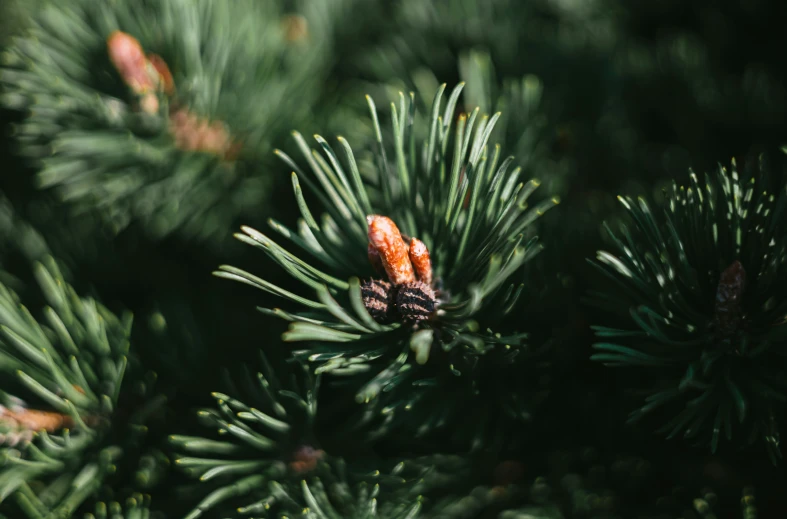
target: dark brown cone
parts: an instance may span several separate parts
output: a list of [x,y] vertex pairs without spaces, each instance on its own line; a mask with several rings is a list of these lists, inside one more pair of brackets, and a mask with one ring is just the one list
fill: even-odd
[[732,339],[741,327],[744,317],[742,302],[743,295],[746,285],[746,272],[740,261],[734,261],[729,267],[722,272],[718,283],[713,324],[715,329],[717,339],[722,341]]
[[416,281],[403,284],[397,287],[396,302],[396,308],[402,320],[409,321],[418,321],[427,319],[436,311],[436,298],[434,290],[428,285],[420,281]]
[[385,323],[391,321],[395,313],[394,292],[390,283],[386,281],[377,279],[373,279],[364,282],[361,286],[361,292],[364,305],[367,310],[374,320],[379,323]]

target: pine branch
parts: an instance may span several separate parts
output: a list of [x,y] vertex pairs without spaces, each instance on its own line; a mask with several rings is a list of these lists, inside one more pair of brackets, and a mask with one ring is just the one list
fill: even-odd
[[[556,146],[559,132],[549,100],[545,94],[543,82],[533,72],[499,79],[490,51],[475,48],[461,50],[455,62],[459,78],[465,85],[459,111],[476,107],[481,114],[500,113],[490,137],[489,142],[501,143],[508,153],[516,157],[516,166],[521,167],[525,174],[548,172],[542,179],[545,183],[544,188],[553,194],[566,194],[568,187],[568,179],[574,169],[564,157],[558,157],[551,149]],[[393,97],[401,91],[414,92],[418,111],[429,114],[429,101],[433,99],[441,86],[438,73],[424,66],[390,77],[386,77],[384,83],[369,82],[362,84],[364,88]],[[429,122],[418,120],[412,129],[416,134],[416,140],[428,137]],[[358,141],[364,138],[375,140],[373,128],[363,128],[366,132],[358,132]],[[390,129],[383,128],[383,134],[392,139]],[[363,127],[355,122],[354,126]]]
[[705,462],[699,467],[659,463],[650,456],[645,458],[624,453],[605,454],[593,448],[569,448],[545,453],[540,467],[531,466],[532,456],[521,461],[506,460],[497,464],[490,475],[473,467],[469,475],[460,469],[461,477],[455,477],[441,489],[429,484],[424,501],[424,512],[437,519],[501,518],[514,519],[540,518],[545,519],[630,517],[687,519],[710,519],[714,517],[754,517],[757,511],[754,487],[739,485],[740,475],[731,467],[721,467]]
[[[291,370],[272,370],[263,356],[261,372],[233,378],[235,388],[232,395],[214,393],[217,403],[216,408],[201,410],[199,415],[203,423],[218,433],[217,438],[175,435],[170,438],[174,450],[178,453],[175,460],[177,466],[201,483],[195,490],[204,497],[186,517],[193,519],[221,510],[234,510],[241,516],[298,514],[321,519],[335,517],[409,519],[416,517],[421,506],[418,498],[409,494],[379,502],[381,495],[380,483],[398,488],[405,482],[401,477],[375,474],[348,474],[344,461],[323,451],[313,429],[319,376],[315,378],[303,366],[294,365]],[[239,395],[247,395],[242,402]]]
[[[201,421],[216,432],[221,439],[176,435],[169,439],[177,455],[175,461],[177,467],[211,487],[210,491],[187,517],[194,519],[228,500],[243,501],[231,506],[252,512],[264,510],[276,501],[281,479],[297,482],[302,474],[314,471],[323,461],[324,453],[315,445],[311,427],[316,409],[316,394],[319,378],[313,380],[308,372],[297,368],[283,378],[276,376],[263,356],[261,372],[254,374],[247,373],[235,378],[236,386],[233,396],[215,392],[216,409],[204,409],[198,413]],[[247,403],[239,400],[245,394]]]
[[[471,385],[478,361],[485,357],[491,366],[507,366],[517,355],[527,353],[526,333],[497,334],[491,327],[512,309],[524,287],[517,284],[522,266],[540,250],[531,224],[559,201],[555,198],[527,205],[539,181],[520,181],[520,168],[513,168],[513,158],[503,158],[500,147],[489,148],[488,139],[499,116],[480,116],[478,110],[455,117],[454,110],[463,86],[454,89],[443,110],[441,88],[435,99],[425,136],[416,146],[417,118],[412,96],[400,95],[398,106],[392,103],[393,148],[384,143],[374,102],[368,99],[379,142],[372,163],[358,163],[348,142],[339,136],[344,163],[323,137],[315,136],[323,153],[311,149],[297,132],[295,137],[312,171],[308,175],[286,154],[278,153],[293,169],[293,187],[302,217],[297,232],[271,220],[273,229],[312,256],[322,269],[290,252],[259,231],[244,226],[237,239],[261,249],[298,281],[315,291],[315,297],[303,297],[235,267],[222,266],[216,275],[248,284],[306,308],[295,313],[279,309],[262,310],[292,323],[283,340],[304,343],[304,348],[294,352],[295,358],[315,364],[315,371],[355,379],[357,402],[373,404],[382,413],[392,402],[413,398],[420,391],[440,386],[434,379],[449,380],[462,376]],[[415,325],[399,320],[378,323],[366,307],[359,277],[374,275],[368,257],[367,216],[374,213],[388,216],[410,237],[418,237],[429,251],[439,301],[436,315]],[[301,181],[322,204],[326,212],[318,225],[304,197]],[[446,404],[456,417],[466,405],[465,400],[449,398]]]
[[609,366],[636,369],[651,384],[643,405],[630,416],[633,422],[652,415],[672,416],[658,431],[670,438],[681,436],[709,446],[715,452],[723,438],[731,442],[735,430],[740,445],[761,441],[767,446],[772,460],[778,459],[778,419],[787,391],[781,374],[785,368],[784,336],[787,329],[783,324],[787,308],[778,296],[787,281],[783,218],[787,200],[784,187],[769,193],[767,175],[770,167],[762,161],[741,172],[735,163],[701,179],[692,172],[688,187],[673,185],[662,211],[657,212],[643,199],[619,198],[633,219],[631,225],[621,225],[619,233],[611,233],[615,252],[600,251],[594,263],[611,283],[604,291],[593,295],[595,304],[620,316],[620,325],[597,326],[594,360]]
[[222,4],[208,1],[152,3],[137,0],[124,3],[73,0],[50,3],[37,13],[31,29],[6,52],[0,75],[3,106],[25,111],[25,120],[14,130],[19,149],[38,168],[37,185],[53,189],[78,212],[98,211],[116,232],[138,221],[156,238],[176,231],[204,240],[223,233],[234,217],[263,200],[269,180],[259,174],[260,159],[278,138],[308,115],[324,70],[324,45],[301,45],[289,40],[280,23],[286,19],[278,3],[243,1]]
[[84,519],[149,519],[153,516],[149,510],[150,502],[150,496],[134,495],[125,502],[125,506],[117,502],[109,502],[111,503],[100,502],[96,504],[94,513],[85,514]]
[[[4,462],[0,470],[0,510],[12,510],[30,517],[70,517],[116,472],[118,463],[145,432],[146,416],[162,402],[150,394],[151,381],[135,380],[140,391],[148,397],[146,405],[129,417],[118,419],[120,397],[128,363],[131,314],[116,316],[94,299],[80,297],[64,280],[54,259],[45,254],[46,246],[32,228],[16,220],[10,212],[3,221],[19,230],[20,241],[32,236],[36,245],[27,249],[26,254],[40,257],[33,270],[47,305],[37,318],[23,305],[15,292],[5,285],[0,285],[0,377],[3,381],[3,390],[0,394],[0,453]],[[119,429],[127,433],[118,444],[113,438]]]

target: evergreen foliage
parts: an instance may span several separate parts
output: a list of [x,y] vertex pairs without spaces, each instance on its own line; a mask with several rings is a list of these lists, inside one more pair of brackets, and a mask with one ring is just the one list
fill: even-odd
[[[79,212],[98,210],[116,232],[138,220],[153,237],[165,236],[177,230],[197,238],[212,238],[223,232],[240,212],[263,201],[269,181],[257,173],[271,142],[302,120],[309,112],[321,74],[317,70],[321,48],[297,43],[300,37],[285,26],[285,14],[275,2],[243,2],[177,1],[151,4],[146,2],[97,2],[77,1],[47,3],[33,21],[33,28],[6,51],[0,79],[6,88],[1,100],[6,107],[24,111],[26,116],[14,133],[22,154],[32,160],[38,170],[36,182],[41,188],[55,188],[61,200],[74,205]],[[172,73],[173,92],[154,92],[154,99],[130,86],[111,59],[110,37],[119,30],[138,40],[143,52],[160,56]],[[254,49],[265,47],[266,52],[260,56]]]
[[[481,114],[500,113],[489,142],[506,144],[506,151],[515,157],[517,164],[526,173],[545,171],[549,173],[543,180],[546,189],[553,193],[565,193],[567,187],[566,183],[567,165],[558,163],[559,159],[552,152],[552,144],[557,133],[544,92],[543,82],[533,74],[505,78],[500,84],[491,53],[480,49],[472,49],[461,53],[455,61],[459,77],[464,85],[459,111],[464,111],[460,106],[465,105],[468,111],[477,107]],[[440,81],[433,71],[428,69],[416,69],[405,76],[392,78],[390,82],[381,86],[370,83],[369,88],[380,90],[390,96],[395,96],[400,91],[416,92],[415,100],[420,110],[429,113],[428,102],[433,99],[440,86]],[[420,128],[414,128],[420,138],[424,138],[429,127],[425,125]],[[370,127],[369,136],[374,137]]]
[[674,183],[661,211],[656,211],[642,198],[620,197],[633,222],[611,233],[616,252],[599,251],[595,263],[617,288],[597,295],[597,304],[629,320],[625,327],[595,326],[598,342],[593,359],[611,366],[630,366],[649,374],[652,385],[642,406],[632,414],[632,421],[660,411],[673,414],[658,431],[672,437],[682,436],[707,444],[715,452],[722,439],[732,440],[735,429],[744,437],[736,442],[764,441],[774,462],[779,456],[779,423],[786,390],[781,374],[786,367],[783,346],[785,304],[776,295],[785,281],[787,256],[783,215],[787,201],[783,185],[772,192],[768,185],[768,168],[762,160],[740,171],[735,162],[703,177],[691,173],[688,187]]
[[707,2],[576,0],[5,0],[0,9],[0,519],[188,519],[229,518],[400,519],[703,519],[785,517],[782,430],[785,416],[784,285],[787,137],[783,27],[787,13],[780,2]]
[[101,502],[97,503],[94,512],[86,514],[84,519],[148,519],[154,516],[149,511],[150,496],[134,495],[125,502],[125,506],[117,502],[108,502],[110,503]]
[[[5,508],[13,501],[26,516],[38,517],[50,510],[56,516],[69,516],[113,474],[125,450],[145,434],[145,419],[161,402],[149,395],[150,381],[140,380],[139,389],[148,400],[134,415],[115,422],[128,362],[131,315],[117,317],[91,298],[81,298],[64,281],[54,260],[48,256],[35,266],[35,274],[47,304],[38,322],[21,302],[18,296],[6,286],[0,287],[2,350],[3,403],[1,412],[4,463],[0,476],[0,500]],[[120,445],[113,442],[113,428],[128,428]]]
[[[351,475],[342,459],[333,457],[322,449],[314,429],[319,381],[305,366],[297,364],[277,374],[263,356],[261,371],[254,376],[247,372],[228,381],[234,396],[214,392],[217,407],[199,411],[200,422],[215,431],[217,438],[175,435],[170,438],[173,448],[181,454],[175,460],[178,467],[212,489],[193,509],[187,518],[195,519],[216,510],[235,510],[239,516],[281,517],[297,513],[309,518],[322,519],[337,517],[368,519],[374,518],[411,519],[417,517],[421,507],[419,498],[377,501],[380,497],[380,479],[386,479],[389,487],[403,487],[404,479],[393,475],[382,478],[377,472]],[[237,398],[241,394],[247,395],[243,402]],[[204,490],[197,487],[198,494],[204,495]]]
[[[373,403],[373,415],[382,412],[392,421],[423,404],[434,387],[461,379],[464,388],[455,400],[444,403],[442,413],[432,414],[419,428],[426,432],[458,418],[457,414],[476,392],[473,376],[482,360],[503,370],[529,353],[525,332],[496,332],[495,323],[514,308],[522,289],[522,266],[540,250],[531,226],[535,220],[559,201],[554,197],[529,206],[529,199],[540,183],[535,180],[523,182],[512,157],[504,157],[500,147],[487,145],[498,116],[479,116],[479,109],[456,116],[454,112],[463,85],[458,86],[442,107],[443,86],[436,94],[430,116],[424,123],[416,115],[414,103],[401,93],[398,106],[392,103],[393,148],[384,143],[375,104],[368,98],[379,144],[372,164],[357,164],[351,145],[340,136],[344,165],[324,138],[315,136],[323,153],[310,149],[299,133],[294,135],[312,172],[308,177],[294,160],[282,152],[278,153],[293,169],[293,186],[302,217],[296,232],[272,220],[271,227],[323,264],[323,271],[291,253],[260,232],[245,226],[237,238],[261,249],[289,273],[316,292],[316,299],[304,298],[243,270],[224,265],[216,275],[243,282],[295,302],[309,309],[295,314],[278,308],[263,311],[292,322],[283,340],[290,342],[305,342],[305,348],[293,352],[296,359],[314,363],[316,372],[354,378],[358,403]],[[374,275],[367,256],[367,218],[371,214],[383,214],[397,221],[406,235],[420,238],[430,250],[434,272],[442,297],[436,319],[415,327],[403,323],[378,324],[364,307],[359,277]],[[301,180],[323,204],[325,212],[319,224],[304,199]],[[429,128],[428,136],[416,142],[416,128],[422,124]]]
[[[244,515],[263,513],[273,505],[285,499],[287,490],[283,489],[281,481],[297,485],[300,475],[308,473],[323,463],[323,453],[315,443],[313,427],[319,378],[315,380],[307,370],[297,369],[289,376],[276,375],[263,356],[261,372],[254,374],[246,372],[230,381],[231,394],[215,393],[216,409],[204,409],[199,412],[200,421],[215,431],[219,439],[179,435],[171,436],[170,441],[177,452],[184,453],[175,458],[176,465],[203,484],[213,485],[213,489],[194,509],[188,517],[193,519],[228,500],[242,501],[232,506]],[[304,461],[296,457],[302,450]]]

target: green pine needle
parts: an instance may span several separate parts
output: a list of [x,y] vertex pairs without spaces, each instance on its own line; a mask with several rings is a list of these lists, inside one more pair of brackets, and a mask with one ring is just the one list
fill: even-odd
[[[117,232],[139,221],[154,238],[177,232],[204,240],[223,235],[230,221],[250,207],[258,207],[270,181],[258,170],[272,145],[286,137],[288,130],[308,116],[327,68],[326,45],[289,43],[281,26],[287,18],[279,3],[247,1],[220,3],[205,0],[150,3],[140,0],[95,3],[91,0],[72,0],[48,3],[34,13],[31,28],[8,48],[0,74],[0,105],[25,112],[24,120],[13,130],[21,154],[30,159],[37,169],[36,181],[39,187],[52,189],[78,212],[96,212]],[[142,111],[143,98],[126,85],[108,57],[107,38],[117,29],[137,38],[146,54],[158,54],[170,68],[176,88],[175,94],[157,93],[158,110]],[[181,143],[217,141],[206,133],[207,123],[222,123],[241,152],[225,159],[223,152],[202,151]],[[324,33],[331,14],[312,7],[305,10],[315,31]],[[202,131],[196,122],[187,123],[188,131],[177,136],[173,128],[185,110],[206,122]]]
[[[201,499],[185,517],[191,519],[219,514],[236,514],[240,517],[285,517],[296,514],[316,519],[415,519],[423,506],[419,491],[433,485],[435,478],[429,475],[436,464],[446,467],[446,461],[428,459],[400,464],[391,473],[369,472],[348,474],[344,461],[320,451],[311,426],[315,416],[319,376],[315,377],[303,365],[295,364],[287,368],[273,370],[262,356],[262,370],[255,376],[232,376],[232,394],[214,393],[216,408],[200,410],[199,417],[204,425],[215,431],[212,437],[171,435],[170,442],[176,454],[175,465],[201,483],[192,489]],[[245,394],[244,402],[234,395]]]
[[117,502],[100,502],[96,503],[94,512],[85,514],[83,519],[150,519],[152,516],[149,508],[150,504],[150,496],[138,494],[136,494],[126,500],[125,505]]
[[[619,327],[597,326],[594,360],[610,366],[638,369],[652,385],[643,406],[631,414],[632,422],[657,414],[665,420],[659,432],[671,438],[681,436],[717,449],[723,438],[731,440],[734,435],[764,442],[774,462],[779,457],[777,416],[787,393],[787,385],[780,374],[784,371],[787,304],[779,295],[787,286],[787,230],[783,225],[787,199],[784,186],[774,193],[768,192],[768,166],[764,158],[749,171],[740,171],[735,163],[701,179],[692,172],[688,187],[674,184],[664,207],[656,213],[644,199],[620,198],[633,223],[621,226],[618,233],[610,232],[614,252],[600,251],[594,263],[610,283],[607,289],[594,294],[595,304],[620,316]],[[745,284],[736,280],[745,273]]]
[[[51,511],[53,517],[69,517],[87,501],[115,471],[127,444],[113,445],[110,439],[114,426],[114,415],[126,371],[132,320],[130,314],[116,316],[93,299],[80,297],[65,281],[54,259],[45,255],[33,269],[47,305],[38,319],[22,304],[18,296],[5,285],[0,284],[0,375],[4,389],[0,395],[0,455],[6,461],[0,469],[0,511],[19,506],[30,518],[49,517],[42,512]],[[129,446],[134,440],[133,430],[161,403],[161,399],[151,398],[143,410],[122,421],[122,429],[130,425]]]
[[[228,501],[233,502],[232,508],[256,509],[255,503],[261,500],[267,503],[274,503],[277,497],[268,490],[273,483],[286,485],[297,484],[303,473],[293,465],[301,452],[311,456],[314,464],[305,474],[323,465],[323,454],[314,443],[312,425],[316,411],[316,398],[320,377],[314,377],[302,366],[295,364],[294,369],[274,372],[263,356],[261,371],[255,375],[248,373],[233,377],[232,394],[214,393],[216,408],[201,410],[198,415],[203,425],[211,429],[213,437],[173,435],[169,441],[176,453],[175,464],[188,475],[202,482],[195,490],[204,496],[187,517],[194,519]],[[210,487],[207,496],[203,485]],[[243,402],[240,395],[246,395]]]
[[[505,359],[508,349],[525,347],[526,334],[501,337],[487,329],[513,308],[521,292],[522,266],[541,250],[532,228],[535,220],[559,202],[556,198],[531,203],[531,196],[540,182],[522,180],[512,158],[500,161],[500,146],[490,147],[489,139],[500,115],[454,114],[463,87],[460,83],[443,102],[444,84],[435,95],[430,121],[419,127],[413,96],[402,95],[391,106],[392,143],[384,142],[381,119],[371,98],[367,96],[377,140],[373,162],[357,162],[350,145],[340,137],[341,151],[337,154],[324,138],[315,135],[320,150],[311,150],[302,135],[293,133],[309,169],[305,170],[284,152],[276,152],[293,170],[293,187],[302,218],[296,231],[271,221],[273,229],[313,258],[309,261],[287,250],[257,230],[244,226],[236,238],[262,250],[289,274],[312,290],[313,298],[298,295],[235,267],[221,266],[215,275],[240,281],[309,309],[305,311],[264,310],[292,322],[283,340],[304,343],[305,348],[295,351],[295,357],[315,364],[316,372],[357,377],[357,401],[376,402],[382,391],[401,399],[413,385],[442,373],[452,379],[474,371],[478,358],[494,352]],[[367,256],[367,220],[369,212],[391,217],[404,234],[420,238],[428,247],[441,297],[437,318],[419,326],[433,332],[415,334],[411,326],[375,323],[365,308],[361,296],[359,278],[373,275]],[[325,212],[319,222],[303,196],[302,184],[320,201]]]

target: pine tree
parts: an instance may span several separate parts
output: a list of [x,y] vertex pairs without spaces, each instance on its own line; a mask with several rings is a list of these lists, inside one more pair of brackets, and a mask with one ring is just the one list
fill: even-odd
[[[781,457],[779,446],[780,409],[786,389],[780,375],[785,368],[782,346],[784,305],[777,296],[784,281],[786,255],[782,217],[785,207],[785,186],[770,190],[768,179],[771,167],[762,159],[740,171],[735,161],[703,177],[691,173],[688,187],[674,183],[662,210],[657,212],[643,199],[619,198],[631,216],[632,224],[621,225],[619,233],[610,232],[616,252],[599,251],[596,264],[618,288],[597,294],[597,304],[627,319],[627,325],[594,327],[599,340],[593,359],[611,366],[630,366],[650,373],[652,387],[645,390],[645,403],[630,416],[634,421],[659,412],[673,415],[658,430],[670,438],[680,436],[707,444],[715,452],[723,438],[739,445],[762,440],[774,462]],[[743,435],[743,439],[733,438],[734,433]]]
[[[342,459],[333,457],[321,448],[314,428],[319,377],[313,377],[305,366],[297,365],[285,378],[279,369],[278,376],[264,357],[261,371],[255,375],[247,372],[230,378],[233,396],[215,392],[216,408],[201,410],[199,414],[202,422],[217,433],[217,438],[175,435],[170,439],[176,451],[182,454],[176,458],[176,464],[193,477],[198,477],[201,485],[211,485],[212,489],[186,517],[196,519],[215,509],[235,510],[241,515],[298,513],[306,509],[306,517],[416,518],[421,505],[417,497],[408,502],[401,499],[387,501],[380,494],[379,474],[348,474],[348,468]],[[401,477],[391,476],[387,486],[398,487],[405,485]],[[198,487],[194,491],[204,495],[205,490]],[[242,401],[237,398],[244,393],[249,396]],[[357,481],[354,489],[350,482],[351,478]]]
[[0,3],[0,445],[0,519],[127,518],[502,519],[639,517],[653,519],[784,516],[780,432],[784,419],[782,328],[784,155],[769,153],[785,143],[781,7],[773,3],[689,5],[671,2],[500,0],[235,0],[10,0]]
[[[25,111],[27,117],[14,129],[21,153],[34,162],[37,186],[56,189],[60,199],[80,212],[98,211],[116,233],[137,221],[154,237],[163,237],[177,230],[199,239],[209,239],[223,233],[237,215],[263,201],[271,180],[258,172],[271,143],[308,115],[323,74],[318,70],[323,58],[318,45],[301,45],[307,19],[288,17],[276,2],[238,2],[229,3],[178,1],[155,4],[143,2],[99,2],[73,0],[46,4],[33,20],[33,27],[6,51],[0,79],[5,86],[2,102],[6,107]],[[252,50],[265,46],[263,55]]]
[[[343,165],[325,138],[315,136],[323,154],[310,149],[299,133],[294,135],[312,172],[308,176],[289,155],[278,153],[293,168],[293,186],[302,217],[296,232],[272,219],[271,227],[322,263],[324,271],[291,253],[257,230],[245,227],[237,238],[263,250],[292,276],[316,292],[313,298],[303,297],[235,267],[223,266],[216,275],[242,282],[288,299],[307,309],[295,312],[276,308],[262,311],[293,323],[283,337],[286,342],[304,342],[304,348],[294,352],[294,359],[311,362],[317,372],[341,377],[354,388],[356,402],[367,404],[361,422],[374,423],[379,436],[396,430],[402,422],[419,423],[416,434],[425,435],[455,423],[479,393],[479,377],[530,362],[536,348],[527,345],[525,332],[495,330],[495,323],[514,308],[524,286],[515,284],[522,274],[521,267],[540,250],[531,223],[559,201],[553,197],[528,205],[528,200],[539,184],[538,180],[522,181],[511,157],[504,157],[500,147],[486,144],[499,116],[480,116],[478,108],[467,115],[453,113],[462,89],[457,87],[442,107],[443,85],[435,97],[430,117],[422,122],[413,102],[403,94],[392,108],[393,148],[386,146],[374,101],[368,98],[379,146],[371,164],[358,163],[349,142],[338,137],[346,161]],[[305,200],[301,180],[323,204],[325,212],[319,225]],[[517,393],[504,403],[518,419],[527,414]],[[480,444],[482,429],[469,433]],[[435,415],[433,406],[439,401],[443,410]]]
[[[4,464],[0,476],[0,507],[16,509],[14,513],[36,518],[50,513],[56,516],[71,516],[108,481],[121,465],[129,473],[137,471],[136,460],[123,458],[138,451],[146,430],[145,421],[163,402],[153,394],[154,376],[129,376],[129,353],[130,315],[116,316],[91,298],[81,298],[64,281],[54,260],[47,256],[34,266],[34,271],[47,305],[37,321],[11,289],[0,285],[2,366],[3,389],[1,415]],[[144,403],[129,415],[128,402],[121,404],[123,388],[133,383]],[[137,483],[147,478],[140,472]]]

